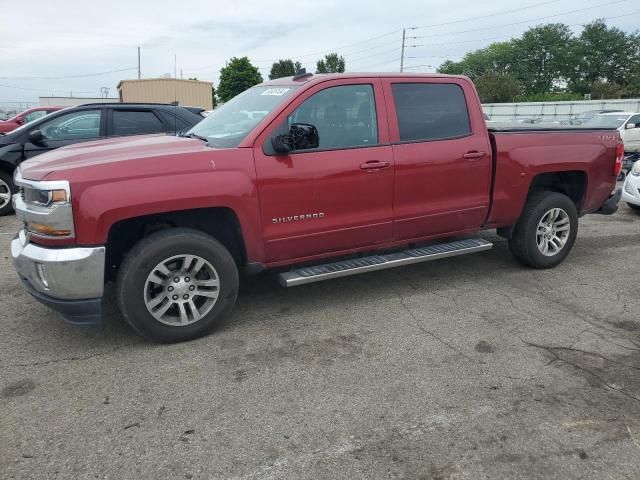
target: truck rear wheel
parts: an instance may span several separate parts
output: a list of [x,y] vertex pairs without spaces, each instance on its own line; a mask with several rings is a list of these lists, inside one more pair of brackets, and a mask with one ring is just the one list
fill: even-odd
[[231,255],[225,247],[212,237],[196,230],[181,228],[173,228],[153,233],[136,244],[127,255],[120,268],[117,281],[117,298],[120,309],[125,319],[139,334],[151,340],[168,343],[190,340],[204,335],[217,323],[230,312],[235,303],[239,283],[237,267]]
[[12,194],[16,193],[16,187],[14,186],[11,174],[4,171],[0,171],[0,216],[4,216],[13,212],[13,208],[11,198]]
[[578,229],[578,217],[576,208],[572,200],[565,195],[559,193],[546,191],[532,194],[529,198],[522,214],[515,227],[509,243],[510,250],[517,260],[528,266],[540,269],[551,268],[561,263],[569,253],[574,244]]

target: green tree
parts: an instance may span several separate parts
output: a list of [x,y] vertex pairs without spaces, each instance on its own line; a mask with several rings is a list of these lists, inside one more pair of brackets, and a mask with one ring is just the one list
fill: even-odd
[[477,90],[482,102],[487,103],[513,102],[521,94],[522,90],[520,85],[516,79],[510,74],[506,73],[497,73],[487,72],[477,78],[475,82]]
[[596,81],[592,83],[590,91],[591,97],[593,100],[600,99],[615,99],[622,98],[627,92],[626,88],[623,86],[613,82]]
[[257,67],[253,66],[247,57],[240,57],[242,58],[233,57],[226,66],[221,69],[220,74],[220,78],[217,95],[222,102],[226,102],[240,93],[253,86],[262,82],[263,79]]
[[295,63],[290,59],[281,59],[273,63],[269,76],[271,80],[284,77],[293,76],[299,71],[302,67],[301,63],[297,61]]
[[322,59],[317,62],[317,66],[316,73],[341,73],[345,71],[345,62],[344,58],[336,53],[332,53],[325,55],[324,59]]
[[627,84],[627,90],[630,97],[636,97],[640,96],[640,62],[637,62],[630,71]]
[[514,73],[516,77],[523,86],[526,94],[535,94],[552,92],[559,88],[562,82],[567,80],[572,74],[572,65],[575,65],[575,40],[572,32],[568,26],[563,24],[549,24],[531,28],[524,33],[521,38],[513,40],[513,53],[516,60],[514,64]]
[[475,81],[482,76],[488,73],[501,74],[507,74],[512,70],[512,66],[514,62],[513,55],[513,47],[511,42],[496,42],[483,49],[467,53],[460,62],[453,62],[448,60],[441,65],[438,70],[441,73],[462,75],[466,75]]
[[603,20],[599,19],[585,26],[575,46],[574,52],[576,60],[571,76],[569,88],[573,91],[580,93],[589,93],[596,82],[624,85],[629,82],[633,69],[640,61],[639,36],[627,33],[615,27],[608,28]]

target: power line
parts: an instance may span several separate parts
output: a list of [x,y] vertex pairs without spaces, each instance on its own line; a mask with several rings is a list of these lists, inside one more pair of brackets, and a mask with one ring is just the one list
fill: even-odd
[[[477,16],[464,19],[436,24],[426,25],[417,28],[421,28],[441,26],[459,23],[512,13],[529,9],[553,3],[558,3],[558,0],[548,0],[546,1],[537,3],[515,9],[512,9],[493,13],[482,16]],[[315,52],[290,56],[296,59],[303,58],[315,55],[321,55],[326,53],[330,53],[343,50],[347,48],[377,39],[386,37],[400,32],[403,29],[398,29],[379,36],[373,37],[357,42],[342,46]],[[274,60],[257,60],[253,63],[271,62]],[[351,54],[358,53],[360,52],[351,52]],[[346,53],[342,55],[347,55]]]
[[[338,47],[335,47],[319,51],[296,55],[291,55],[286,58],[299,59],[317,55],[321,55],[327,53],[331,53],[343,50],[358,45],[382,38],[384,38],[397,33],[403,29],[399,29],[380,35],[367,38],[363,40]],[[270,63],[274,61],[273,59],[259,59],[252,62],[254,63]]]
[[126,68],[95,73],[86,74],[82,74],[59,76],[22,76],[12,77],[0,76],[0,79],[5,80],[53,80],[60,79],[81,78],[85,78],[89,77],[107,75],[107,74],[116,73],[132,70],[136,70],[138,67],[130,67]]
[[426,35],[423,37],[437,37],[445,35],[450,35],[474,32],[476,31],[487,30],[504,27],[517,25],[556,17],[584,11],[605,6],[613,5],[629,1],[630,0],[615,0],[617,1],[603,3],[583,8],[535,18],[521,21],[504,24],[465,30],[443,33]]
[[[45,93],[63,93],[63,91],[58,90],[52,91],[45,88],[39,89],[14,86],[10,85],[0,84],[0,88],[4,88],[15,89],[19,90],[36,92]],[[91,94],[96,93],[93,91],[75,91],[75,93]],[[65,94],[68,92],[64,92]]]
[[527,6],[509,10],[497,12],[480,16],[468,17],[468,18],[452,21],[442,23],[425,25],[416,27],[417,28],[427,28],[443,26],[449,25],[482,19],[505,14],[513,13],[549,4],[554,3],[559,3],[559,0],[549,0],[544,2],[534,4]]
[[[478,39],[467,40],[451,42],[436,43],[426,44],[422,46],[428,47],[433,46],[443,46],[459,44],[466,43],[474,43],[493,40],[503,40],[508,37],[505,35],[494,37],[489,37]],[[638,14],[640,13],[640,11],[636,11],[627,14],[610,17],[602,18],[606,21]],[[571,27],[576,26],[585,26],[585,23],[568,24],[567,26]],[[613,3],[619,3],[619,1],[629,1],[627,0],[621,0]],[[513,35],[509,35],[508,38],[513,38]]]

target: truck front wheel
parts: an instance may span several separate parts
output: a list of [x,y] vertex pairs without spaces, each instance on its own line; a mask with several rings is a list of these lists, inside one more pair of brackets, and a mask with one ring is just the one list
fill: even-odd
[[528,266],[540,269],[551,268],[561,263],[569,253],[576,239],[578,228],[578,217],[576,207],[570,198],[560,193],[544,191],[535,193],[530,196],[525,206],[523,213],[515,227],[509,243],[510,250],[517,260]]
[[204,335],[233,309],[237,295],[239,279],[236,265],[228,250],[214,238],[199,231],[185,228],[173,228],[153,233],[136,244],[127,255],[120,268],[117,281],[117,298],[120,309],[126,321],[140,334],[150,340],[169,343],[190,340]]

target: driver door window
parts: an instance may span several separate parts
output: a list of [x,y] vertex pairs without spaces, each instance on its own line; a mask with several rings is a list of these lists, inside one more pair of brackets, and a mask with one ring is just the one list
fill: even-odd
[[372,85],[364,84],[362,85],[350,85],[331,87],[314,94],[298,107],[287,119],[288,127],[294,124],[311,124],[317,128],[319,136],[319,145],[317,150],[325,150],[375,146],[378,142],[378,131],[374,95]]
[[83,110],[83,111],[66,114],[52,120],[41,127],[41,131],[45,140],[57,141],[60,140],[75,140],[100,138],[101,110]]

